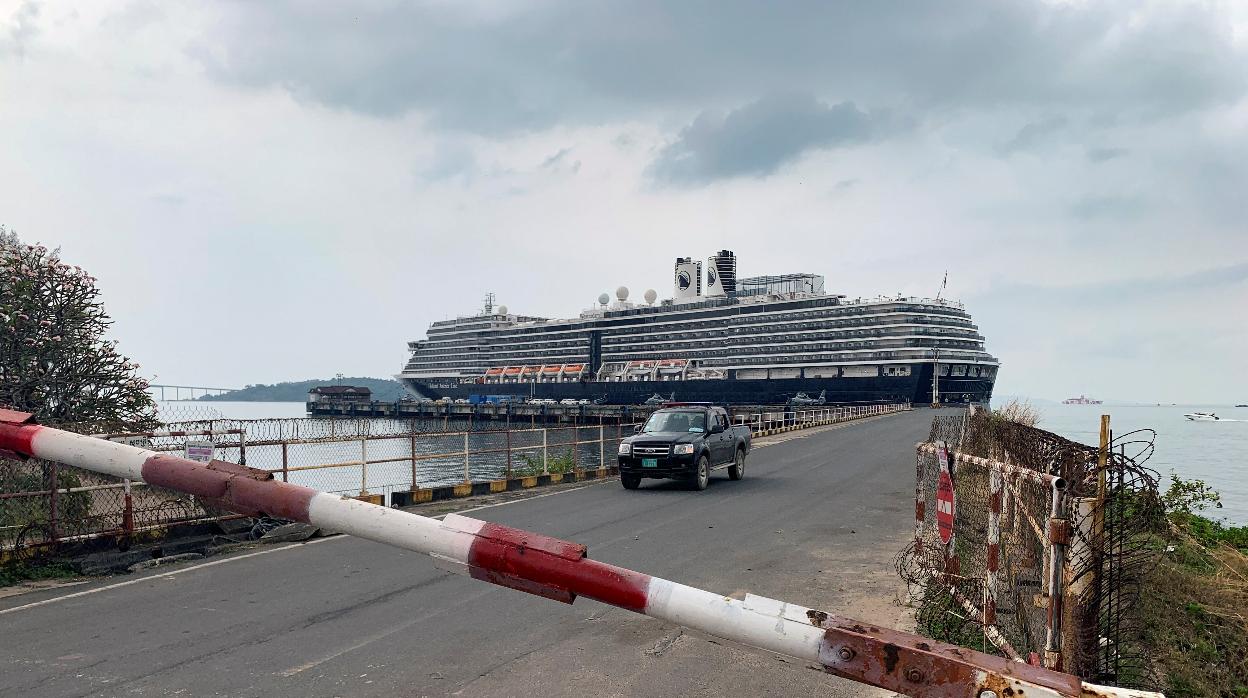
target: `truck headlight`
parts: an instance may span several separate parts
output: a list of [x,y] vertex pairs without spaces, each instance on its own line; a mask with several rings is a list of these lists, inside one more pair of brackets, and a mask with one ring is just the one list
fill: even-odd
[[676,444],[673,448],[673,453],[677,455],[688,455],[693,453],[694,449],[694,444]]
[[620,443],[618,449],[619,455],[631,455],[631,444],[627,443]]

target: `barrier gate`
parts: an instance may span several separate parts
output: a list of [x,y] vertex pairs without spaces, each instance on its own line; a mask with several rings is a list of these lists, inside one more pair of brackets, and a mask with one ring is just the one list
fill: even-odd
[[0,455],[21,459],[36,457],[195,495],[241,514],[289,519],[430,555],[439,568],[568,604],[582,596],[758,648],[818,663],[831,674],[913,696],[995,698],[1007,696],[1089,698],[1097,697],[1156,698],[1161,694],[1093,685],[1066,674],[752,594],[739,600],[590,559],[584,545],[451,513],[443,521],[275,480],[271,472],[220,461],[200,462],[34,424],[31,414],[0,409]]

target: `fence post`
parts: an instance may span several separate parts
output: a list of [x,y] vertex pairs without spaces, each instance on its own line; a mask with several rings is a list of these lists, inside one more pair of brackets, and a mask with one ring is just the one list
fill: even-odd
[[469,455],[469,432],[464,432],[464,447],[463,445],[464,453],[464,483],[471,483]]
[[361,452],[362,456],[361,461],[361,490],[360,494],[364,495],[368,494],[367,485],[368,458],[367,447],[367,439],[361,439]]
[[511,479],[512,473],[512,434],[511,430],[506,430],[506,471],[505,475],[506,479]]
[[49,508],[49,520],[50,536],[53,542],[59,541],[58,522],[59,471],[59,463],[56,461],[52,461],[49,466],[50,487]]
[[411,489],[414,490],[418,489],[417,467],[417,451],[416,444],[417,438],[415,430],[415,426],[413,423],[410,435],[410,449],[412,473],[411,483]]
[[542,446],[543,450],[543,474],[549,474],[548,465],[548,428],[543,428],[542,432],[543,436],[543,442]]
[[925,492],[924,488],[925,484],[923,454],[920,450],[916,455],[916,477],[915,500],[915,554],[921,556],[923,551],[923,544],[922,533],[926,515],[925,508]]
[[124,504],[122,525],[123,531],[128,538],[134,531],[133,502],[131,491],[131,479],[123,479]]
[[282,440],[281,445],[281,473],[283,482],[288,482],[288,442]]
[[599,468],[605,468],[605,435],[603,426],[600,419],[599,432],[600,458]]
[[239,448],[240,452],[239,461],[240,465],[246,465],[245,442],[246,436],[245,429],[240,429],[239,438]]
[[571,467],[572,471],[576,471],[577,453],[579,445],[579,429],[574,420],[574,425],[572,429],[573,440],[571,456]]
[[1062,664],[1062,626],[1064,605],[1062,585],[1064,572],[1066,549],[1070,536],[1065,504],[1065,481],[1059,477],[1053,479],[1050,516],[1048,524],[1048,535],[1050,542],[1050,558],[1047,585],[1048,606],[1046,620],[1046,634],[1044,664],[1046,668],[1061,670]]
[[987,526],[987,565],[986,596],[984,604],[983,621],[985,626],[995,625],[997,598],[1000,549],[1000,519],[1002,508],[1003,492],[1002,473],[999,465],[993,464],[990,468],[990,490]]

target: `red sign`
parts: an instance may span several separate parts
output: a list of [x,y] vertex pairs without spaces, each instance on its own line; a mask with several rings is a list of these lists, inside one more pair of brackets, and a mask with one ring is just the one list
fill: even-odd
[[945,445],[942,441],[938,446],[938,457],[940,461],[940,469],[937,486],[936,501],[936,516],[939,535],[943,543],[948,544],[953,537],[955,510],[955,493],[949,469],[948,455]]

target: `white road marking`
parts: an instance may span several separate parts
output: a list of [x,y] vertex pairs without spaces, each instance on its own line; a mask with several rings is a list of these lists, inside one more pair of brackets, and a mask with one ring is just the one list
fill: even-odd
[[[4,609],[0,609],[0,615],[12,613],[101,592],[137,584],[159,578],[166,578],[193,571],[259,556],[335,540],[344,540],[352,537],[345,535],[336,535],[304,542],[300,542],[274,548],[262,550],[203,563],[113,584]],[[450,513],[467,513],[585,489],[594,485],[586,485],[579,487],[475,507]],[[431,518],[438,519],[445,518],[445,513]]]
[[334,538],[323,538],[303,543],[296,543],[276,548],[262,550],[191,566],[127,581],[95,588],[0,610],[0,615],[6,614],[93,594],[113,589],[124,587],[160,578],[167,578],[184,573],[248,558],[259,556],[308,545],[334,540]]

